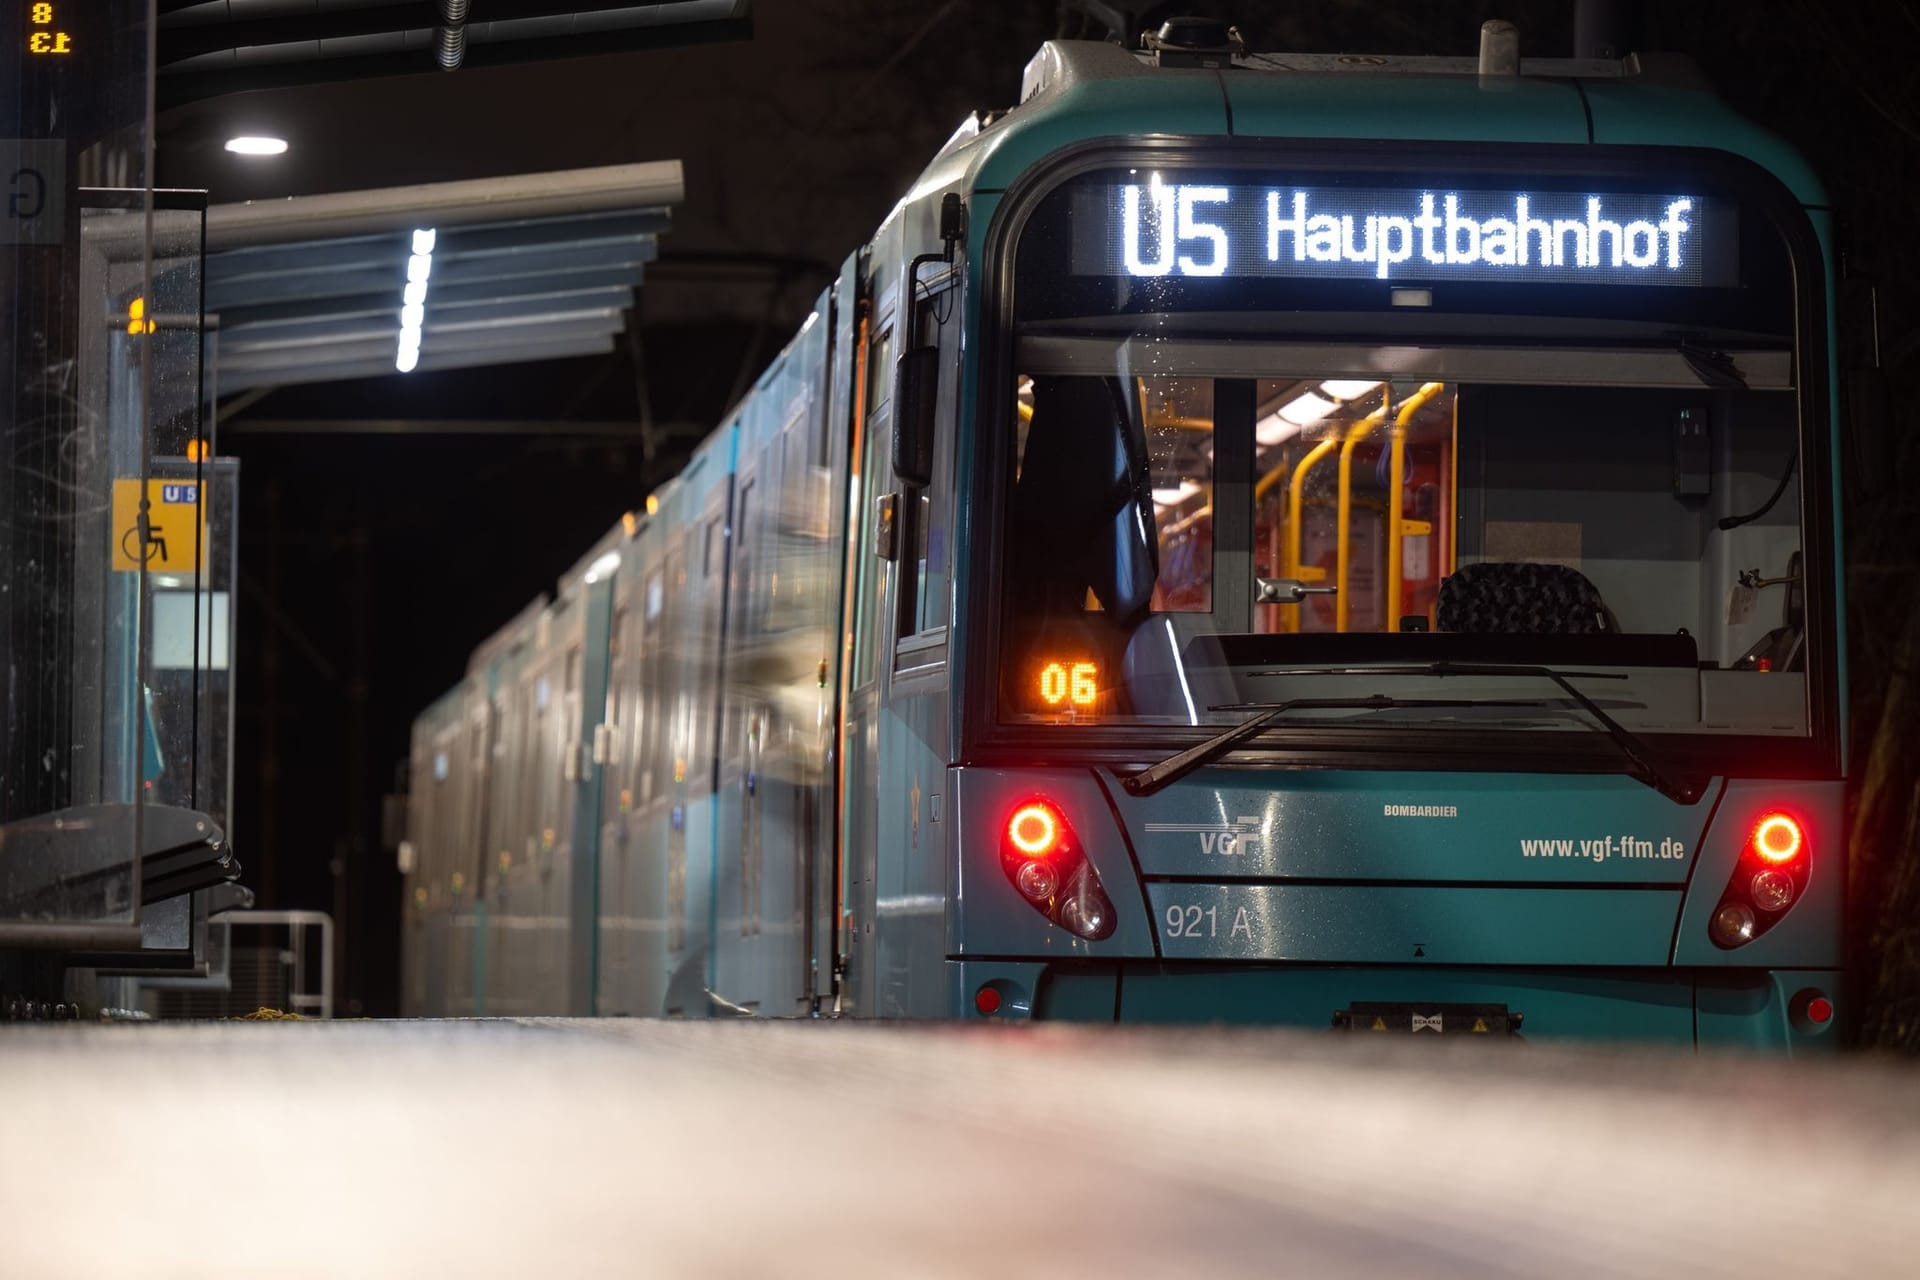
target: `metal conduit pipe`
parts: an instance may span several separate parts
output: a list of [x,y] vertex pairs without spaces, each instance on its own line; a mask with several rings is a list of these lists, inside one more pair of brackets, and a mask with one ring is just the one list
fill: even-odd
[[458,68],[464,59],[466,43],[466,21],[470,0],[439,0],[438,9],[441,20],[434,33],[434,47],[435,59],[441,69],[450,71]]

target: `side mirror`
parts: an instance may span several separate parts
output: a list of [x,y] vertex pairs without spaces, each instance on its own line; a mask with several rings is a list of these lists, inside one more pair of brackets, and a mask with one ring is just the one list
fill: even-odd
[[910,486],[924,487],[931,483],[933,469],[939,350],[933,346],[919,346],[902,353],[897,360],[893,410],[892,466],[896,478]]

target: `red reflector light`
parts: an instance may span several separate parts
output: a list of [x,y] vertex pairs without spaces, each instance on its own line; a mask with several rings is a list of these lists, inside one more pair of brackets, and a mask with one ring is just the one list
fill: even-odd
[[1775,863],[1783,863],[1791,860],[1801,852],[1804,844],[1803,834],[1798,822],[1786,814],[1774,813],[1763,818],[1756,827],[1751,838],[1751,846],[1762,858]]
[[1017,850],[1029,857],[1038,858],[1050,855],[1060,845],[1060,818],[1050,805],[1035,801],[1022,806],[1010,818],[1007,829],[1008,839]]
[[983,1015],[991,1015],[997,1012],[1001,1004],[1001,998],[999,992],[991,986],[983,986],[976,991],[975,1003],[977,1011]]
[[1805,1015],[1808,1021],[1817,1025],[1823,1025],[1830,1021],[1834,1012],[1832,1002],[1824,997],[1814,997],[1806,1006]]

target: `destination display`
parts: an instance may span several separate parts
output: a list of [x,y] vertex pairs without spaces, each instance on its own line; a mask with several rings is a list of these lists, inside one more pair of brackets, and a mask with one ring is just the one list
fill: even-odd
[[1165,183],[1158,174],[1140,174],[1144,181],[1090,185],[1074,192],[1071,272],[1145,279],[1262,277],[1351,278],[1394,282],[1442,280],[1715,287],[1738,283],[1737,221],[1731,204],[1695,195],[1441,188],[1370,189],[1266,184]]

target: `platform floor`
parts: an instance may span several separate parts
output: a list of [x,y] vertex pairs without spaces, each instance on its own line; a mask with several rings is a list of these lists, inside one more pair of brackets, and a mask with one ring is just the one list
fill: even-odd
[[1920,1274],[1920,1073],[1895,1062],[1824,1064],[1287,1034],[1018,1027],[891,1027],[836,1024],[469,1021],[13,1027],[0,1032],[0,1275],[11,1277],[574,1276],[830,1277],[1117,1276],[1880,1276]]

